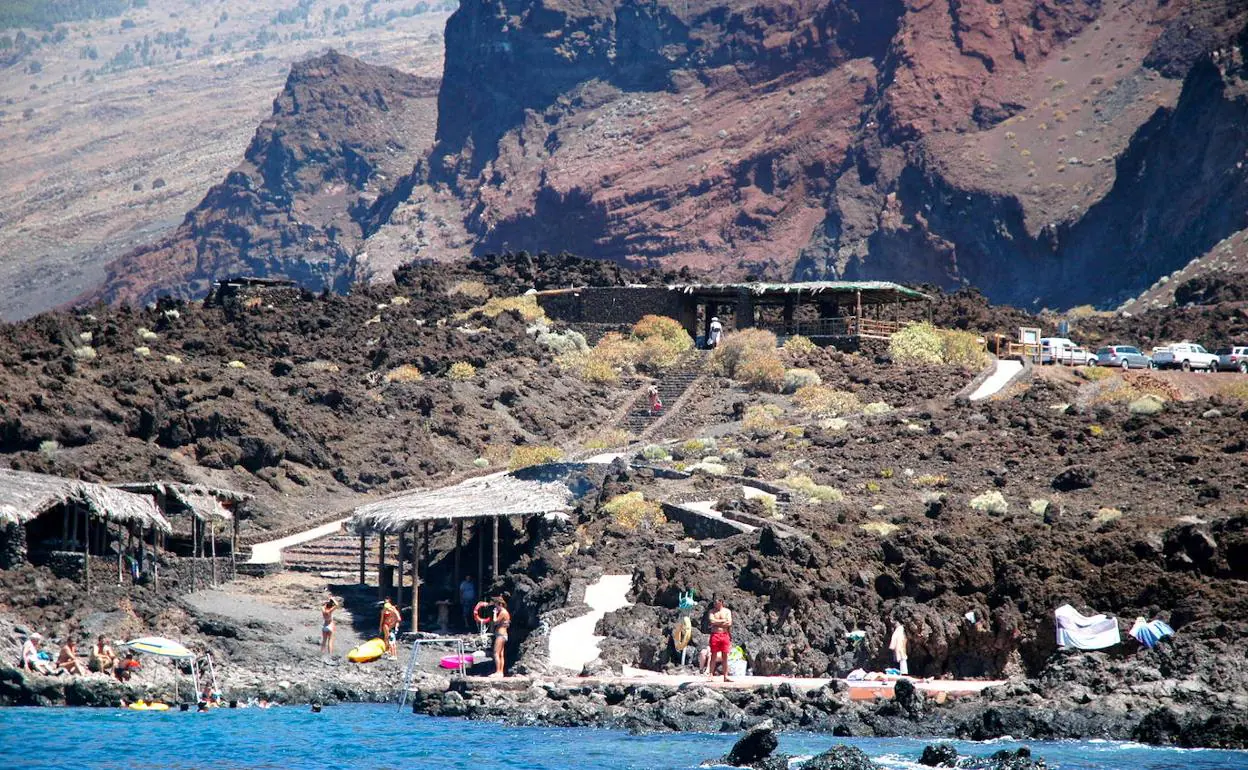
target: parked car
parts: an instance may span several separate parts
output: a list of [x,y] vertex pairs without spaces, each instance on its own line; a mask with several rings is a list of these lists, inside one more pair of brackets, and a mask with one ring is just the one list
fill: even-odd
[[1152,359],[1135,347],[1122,345],[1112,345],[1099,348],[1096,353],[1097,365],[1108,367],[1120,367],[1125,369],[1136,368],[1153,368],[1154,364]]
[[1219,348],[1215,353],[1219,359],[1217,367],[1219,371],[1238,371],[1242,373],[1248,373],[1248,347],[1242,346]]
[[1040,342],[1041,348],[1040,360],[1042,364],[1051,364],[1063,361],[1063,357],[1068,355],[1067,351],[1073,350],[1076,346],[1074,342],[1067,338],[1041,338]]
[[1097,362],[1097,357],[1095,353],[1081,346],[1066,348],[1060,351],[1054,353],[1054,360],[1058,363],[1071,366],[1090,365],[1095,365]]
[[1207,351],[1199,344],[1185,342],[1168,345],[1158,349],[1153,356],[1153,364],[1159,368],[1177,368],[1187,371],[1195,369],[1210,372],[1216,371],[1219,365],[1219,357]]

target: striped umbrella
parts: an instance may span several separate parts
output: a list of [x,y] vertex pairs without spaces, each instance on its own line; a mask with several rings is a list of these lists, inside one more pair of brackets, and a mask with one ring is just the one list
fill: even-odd
[[121,646],[137,652],[176,659],[193,659],[193,653],[180,643],[172,640],[160,637],[144,637],[127,642]]

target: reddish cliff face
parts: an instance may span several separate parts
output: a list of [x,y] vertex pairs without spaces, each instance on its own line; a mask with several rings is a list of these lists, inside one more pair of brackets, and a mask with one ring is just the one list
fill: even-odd
[[293,67],[284,90],[274,101],[273,116],[259,127],[241,164],[209,192],[178,229],[163,241],[125,256],[110,265],[105,284],[81,300],[146,302],[163,293],[184,297],[202,297],[215,279],[240,274],[290,277],[311,288],[345,288],[351,282],[351,268],[363,234],[355,219],[372,204],[380,185],[407,172],[429,144],[437,81],[416,77],[331,52]]
[[381,232],[391,211],[405,210],[401,222],[416,222],[427,208],[454,223],[422,234],[421,255],[438,258],[511,249],[568,249],[587,256],[694,266],[722,275],[879,277],[981,287],[996,300],[1054,306],[1122,300],[1245,225],[1244,178],[1235,158],[1248,148],[1240,87],[1246,8],[1241,0],[1130,2],[1123,0],[824,0],[820,2],[600,2],[489,0],[464,5],[450,20],[436,146],[398,194],[380,201],[369,226]]
[[98,298],[147,298],[160,289],[198,295],[213,277],[240,272],[290,276],[314,288],[390,278],[394,268],[415,258],[452,259],[508,250],[550,251],[672,268],[690,266],[721,277],[868,278],[978,286],[992,299],[1036,308],[1120,303],[1248,226],[1248,101],[1244,62],[1248,45],[1248,0],[653,0],[481,0],[463,4],[447,23],[445,64],[433,142],[429,83],[332,55],[298,68],[239,169],[212,191],[170,240],[117,262]]

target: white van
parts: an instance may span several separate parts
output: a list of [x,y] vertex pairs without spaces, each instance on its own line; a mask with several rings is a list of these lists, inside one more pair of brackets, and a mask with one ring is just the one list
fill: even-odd
[[1073,341],[1067,338],[1050,337],[1040,339],[1042,364],[1050,364],[1068,359],[1071,351],[1077,346]]

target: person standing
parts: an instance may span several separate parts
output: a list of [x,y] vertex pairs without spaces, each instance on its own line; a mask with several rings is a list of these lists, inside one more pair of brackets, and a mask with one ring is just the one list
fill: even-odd
[[709,642],[710,654],[709,671],[712,678],[718,662],[723,665],[723,681],[728,682],[728,654],[731,648],[731,629],[733,621],[731,611],[725,606],[722,597],[716,597],[709,618],[711,634]]
[[322,637],[320,651],[322,655],[333,656],[334,638],[336,628],[333,616],[334,613],[340,606],[335,598],[330,597],[323,605],[321,610],[323,619],[322,632]]
[[723,333],[723,327],[718,317],[712,317],[709,328],[709,333],[707,339],[707,348],[713,350],[718,347]]
[[503,678],[505,674],[505,650],[508,639],[508,633],[511,621],[511,617],[505,599],[501,596],[494,597],[493,622],[494,637],[493,648],[496,670],[492,678]]
[[388,597],[384,600],[380,620],[380,633],[387,646],[387,650],[393,659],[397,659],[397,629],[401,622],[401,613]]
[[476,588],[470,576],[465,576],[463,580],[458,586],[459,598],[462,616],[465,628],[470,630],[474,628],[473,615],[473,609],[476,603]]
[[647,393],[649,400],[650,415],[658,414],[662,409],[662,403],[660,399],[659,391],[656,385],[652,385],[648,387]]
[[908,675],[908,662],[907,639],[903,625],[897,621],[889,644],[889,648],[893,653],[898,665],[898,669],[902,675]]

